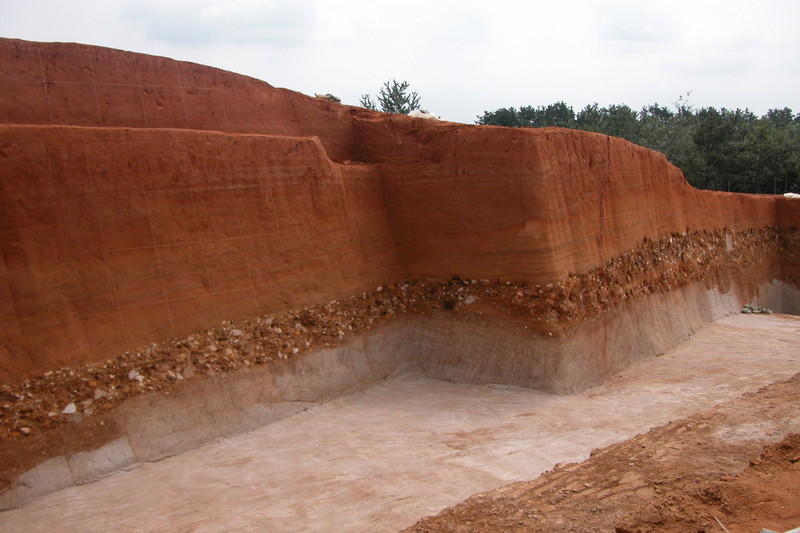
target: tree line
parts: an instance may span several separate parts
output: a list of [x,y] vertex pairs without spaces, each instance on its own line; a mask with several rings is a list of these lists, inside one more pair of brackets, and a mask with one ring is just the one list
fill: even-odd
[[787,192],[800,192],[800,114],[794,114],[790,108],[771,109],[761,118],[748,110],[707,107],[694,109],[683,96],[670,107],[652,104],[637,111],[624,104],[601,107],[596,103],[588,105],[577,113],[563,102],[537,107],[504,108],[485,112],[475,120],[477,124],[516,127],[542,127],[555,126],[597,132],[626,139],[635,143],[664,153],[669,160],[683,171],[688,181],[696,188],[747,193],[781,194]]

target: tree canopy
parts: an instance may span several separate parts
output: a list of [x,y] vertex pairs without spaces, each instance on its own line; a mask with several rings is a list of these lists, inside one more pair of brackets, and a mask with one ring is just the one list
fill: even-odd
[[563,102],[538,107],[502,108],[495,111],[486,111],[475,120],[477,124],[517,127],[540,127],[555,126],[592,131],[623,138],[664,153],[668,159],[682,170],[691,184],[699,188],[737,192],[778,194],[788,192],[800,192],[800,114],[794,114],[790,108],[772,109],[760,118],[748,110],[707,107],[696,110],[682,97],[670,107],[653,104],[636,111],[624,104],[601,107],[595,102],[576,112]]
[[[420,97],[416,91],[408,92],[410,84],[406,81],[398,82],[394,79],[390,79],[382,85],[377,96],[377,100],[380,105],[380,111],[388,113],[407,114],[416,109],[420,109]],[[360,102],[361,106],[373,110],[378,110],[377,106],[369,94],[362,94]]]

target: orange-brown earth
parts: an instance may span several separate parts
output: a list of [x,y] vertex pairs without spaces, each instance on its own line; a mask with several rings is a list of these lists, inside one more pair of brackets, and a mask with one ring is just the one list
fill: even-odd
[[58,435],[84,416],[99,421],[77,440],[100,439],[102,415],[129,397],[212,374],[296,356],[403,313],[492,313],[554,336],[621,303],[700,281],[747,302],[759,287],[777,278],[800,287],[800,200],[694,190],[663,155],[605,135],[558,129],[533,130],[470,126],[381,114],[309,97],[242,76],[199,65],[97,47],[0,39],[0,143],[0,430],[3,441],[4,483],[60,446]]
[[[730,289],[732,280],[751,280],[749,285],[737,287],[753,296],[760,280],[750,274],[776,268],[770,262],[786,239],[795,238],[797,233],[772,229],[734,234],[701,232],[675,235],[649,242],[589,272],[546,285],[455,279],[440,283],[410,281],[380,287],[352,297],[281,313],[268,314],[237,322],[224,321],[221,325],[180,338],[144,345],[106,360],[52,370],[30,378],[0,386],[0,439],[28,437],[45,429],[107,411],[131,396],[158,390],[180,382],[296,356],[319,347],[337,343],[346,336],[363,332],[397,315],[443,311],[493,314],[529,327],[545,335],[561,336],[568,328],[629,301],[675,289],[690,282],[703,281]],[[62,412],[72,403],[74,412]]]
[[[0,381],[5,382],[75,364],[97,362],[147,343],[184,335],[220,323],[342,298],[412,278],[437,283],[454,277],[545,284],[585,273],[636,248],[643,241],[699,230],[739,233],[771,227],[786,229],[800,225],[799,202],[779,197],[695,191],[663,155],[619,139],[591,133],[552,128],[539,130],[471,126],[377,113],[306,96],[239,75],[190,63],[84,45],[1,39],[0,44],[0,86],[8,96],[0,104],[0,225],[4,259],[0,267]],[[775,268],[746,274],[768,283],[776,274]]]
[[733,533],[757,532],[764,528],[784,532],[800,525],[800,434],[795,433],[767,446],[758,444],[770,421],[782,419],[796,410],[800,395],[800,377],[799,373],[787,382],[777,383],[704,412],[637,436],[627,441],[594,451],[591,458],[582,463],[561,465],[534,481],[517,483],[472,497],[460,504],[419,522],[405,531],[409,533],[478,532],[599,532],[633,533],[658,532],[692,533],[729,531]]

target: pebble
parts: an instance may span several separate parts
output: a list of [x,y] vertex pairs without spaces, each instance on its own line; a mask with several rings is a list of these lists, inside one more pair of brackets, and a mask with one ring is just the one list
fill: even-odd
[[75,403],[68,403],[62,411],[62,414],[69,414],[76,413],[77,409]]
[[[90,406],[97,412],[107,411],[130,397],[149,390],[164,390],[177,380],[201,377],[278,359],[287,359],[316,346],[327,346],[332,337],[344,340],[351,331],[358,332],[395,314],[426,313],[446,300],[470,305],[478,301],[494,307],[497,311],[527,318],[526,325],[546,336],[561,335],[565,328],[613,307],[626,299],[671,290],[691,280],[704,279],[720,257],[740,268],[751,263],[749,256],[762,253],[776,237],[765,230],[735,237],[736,254],[725,253],[725,237],[712,233],[698,232],[688,236],[674,236],[672,244],[666,245],[668,238],[657,242],[652,241],[584,274],[575,274],[545,290],[542,286],[480,279],[479,283],[458,279],[433,283],[409,281],[317,305],[239,323],[223,322],[220,327],[122,354],[114,358],[72,369],[51,370],[45,375],[0,387],[0,439],[9,435],[20,437],[19,426],[31,427],[34,433],[81,417],[76,411],[58,417],[58,407],[70,402],[79,406],[90,397],[96,402]],[[660,276],[649,276],[649,264],[657,259],[668,262],[670,270]],[[28,399],[35,401],[34,413],[22,413],[29,405]],[[704,258],[702,268],[691,266],[698,257]],[[147,369],[146,381],[137,368]],[[691,269],[687,272],[678,270],[678,266]],[[84,414],[91,412],[84,404]]]

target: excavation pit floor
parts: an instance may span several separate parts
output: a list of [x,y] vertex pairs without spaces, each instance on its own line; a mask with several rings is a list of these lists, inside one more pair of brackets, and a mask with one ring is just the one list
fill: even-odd
[[[142,464],[94,483],[61,490],[21,508],[0,513],[2,531],[332,531],[396,531],[476,493],[521,480],[533,479],[557,463],[585,460],[593,449],[618,442],[800,372],[800,320],[782,315],[732,315],[703,328],[690,339],[660,357],[641,361],[599,386],[573,396],[558,396],[510,386],[457,384],[430,379],[418,374],[404,375],[310,409],[279,422],[154,463]],[[780,440],[773,425],[750,429],[756,438]]]

